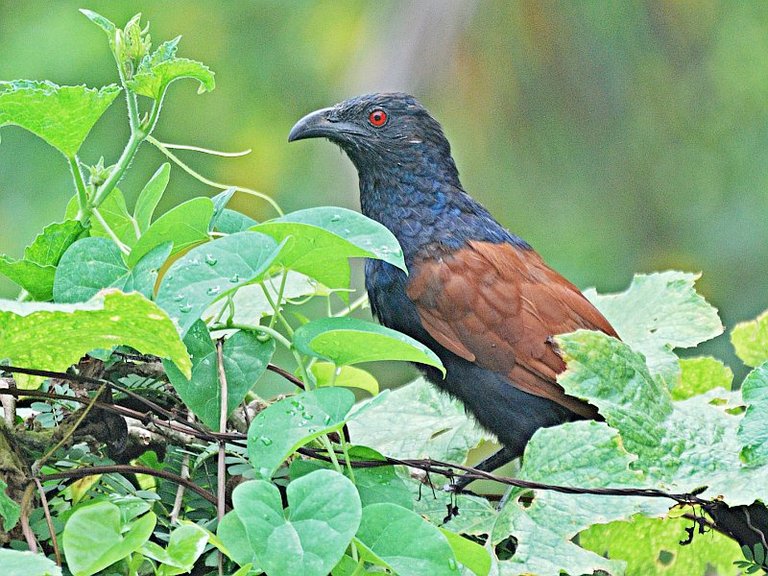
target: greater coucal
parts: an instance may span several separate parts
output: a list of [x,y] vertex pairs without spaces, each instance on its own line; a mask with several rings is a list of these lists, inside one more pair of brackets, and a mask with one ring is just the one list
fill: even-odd
[[595,407],[579,399],[565,394],[555,377],[566,368],[553,345],[552,336],[582,328],[602,331],[615,337],[613,328],[576,287],[544,263],[540,256],[523,240],[502,227],[487,210],[465,192],[441,126],[414,97],[401,93],[383,93],[359,96],[306,115],[290,130],[289,141],[323,136],[341,147],[358,169],[362,213],[389,228],[401,244],[409,274],[381,260],[366,261],[366,285],[372,309],[381,323],[421,341],[439,356],[447,371],[445,378],[434,368],[419,366],[431,382],[461,400],[481,425],[496,435],[504,447],[480,466],[489,471],[519,456],[536,429],[578,419],[599,417]]

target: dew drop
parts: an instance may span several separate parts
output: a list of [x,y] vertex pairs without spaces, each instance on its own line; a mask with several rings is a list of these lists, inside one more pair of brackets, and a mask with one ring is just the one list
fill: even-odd
[[183,293],[178,293],[173,297],[173,301],[175,302],[179,302],[183,300],[184,300],[185,297]]
[[191,311],[192,309],[192,305],[185,303],[186,304],[182,304],[178,307],[180,312],[185,314]]
[[241,279],[240,278],[239,274],[235,273],[232,277],[229,278],[229,282],[232,283],[239,283]]
[[206,294],[212,296],[218,294],[221,290],[222,289],[218,286],[211,286],[213,287],[209,287],[206,291]]
[[338,214],[334,214],[331,218],[331,222],[337,222],[341,220],[341,215]]
[[324,419],[324,424],[329,425],[332,420],[331,415],[327,414]]
[[271,438],[264,436],[260,436],[259,441],[265,446],[270,446],[273,442]]
[[210,266],[214,266],[217,264],[217,260],[213,255],[209,254],[208,253],[205,257],[205,262]]
[[448,560],[449,568],[450,570],[454,571],[458,569],[457,563],[456,562],[453,558],[449,558]]

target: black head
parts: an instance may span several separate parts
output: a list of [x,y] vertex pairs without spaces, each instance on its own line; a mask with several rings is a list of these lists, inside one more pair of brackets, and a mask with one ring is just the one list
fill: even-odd
[[411,164],[421,158],[433,162],[446,161],[453,165],[450,153],[450,146],[442,131],[441,126],[413,96],[397,92],[368,94],[349,99],[333,106],[310,113],[297,122],[289,134],[288,142],[307,138],[324,137],[340,146],[360,170],[365,168],[380,167],[383,161],[390,160],[400,165]]

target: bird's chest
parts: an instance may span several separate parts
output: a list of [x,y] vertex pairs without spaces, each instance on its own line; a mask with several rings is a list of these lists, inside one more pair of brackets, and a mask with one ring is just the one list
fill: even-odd
[[426,332],[422,326],[415,306],[406,293],[408,278],[403,271],[385,262],[377,260],[368,260],[365,267],[366,287],[373,313],[379,320],[384,325],[423,341],[426,336]]

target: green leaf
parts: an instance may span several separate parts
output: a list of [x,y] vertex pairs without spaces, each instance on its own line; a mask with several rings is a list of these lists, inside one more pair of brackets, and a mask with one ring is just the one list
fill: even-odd
[[83,302],[91,298],[102,289],[112,287],[122,288],[129,271],[123,260],[121,252],[115,243],[109,239],[96,237],[88,237],[80,240],[72,245],[63,256],[57,268],[53,290],[53,295],[56,302],[65,303]]
[[258,280],[266,273],[281,249],[272,238],[262,234],[247,231],[223,237],[193,249],[175,262],[166,273],[158,289],[157,302],[177,322],[183,335],[211,304],[244,285]]
[[373,396],[379,394],[379,387],[378,382],[373,375],[364,370],[350,366],[336,367],[333,363],[323,362],[317,362],[312,365],[310,369],[315,378],[318,387],[329,386],[337,386],[357,388],[367,391]]
[[768,466],[760,464],[762,456],[753,465],[742,462],[739,456],[743,443],[737,433],[743,417],[730,410],[740,404],[739,394],[718,389],[682,401],[672,402],[664,386],[650,376],[639,354],[634,353],[624,344],[599,333],[582,331],[558,337],[557,341],[569,368],[558,380],[568,393],[584,398],[598,407],[609,425],[620,431],[624,447],[639,457],[634,466],[644,472],[647,482],[657,485],[662,484],[669,492],[688,492],[707,486],[702,497],[720,497],[731,506],[751,504],[757,499],[765,500],[768,483]]
[[217,528],[217,535],[225,549],[222,550],[227,556],[238,564],[243,566],[254,562],[254,554],[251,548],[245,528],[236,511],[233,510],[226,514],[222,519]]
[[170,538],[166,548],[164,549],[153,542],[146,542],[141,551],[144,555],[163,564],[159,569],[158,576],[172,576],[184,573],[189,573],[197,560],[203,552],[208,541],[208,534],[204,529],[194,524],[185,524],[173,530],[170,534]]
[[138,94],[158,100],[162,98],[169,84],[181,78],[189,78],[198,80],[200,84],[197,93],[210,92],[215,88],[214,74],[207,66],[200,62],[184,58],[178,58],[174,58],[152,64],[148,66],[141,66],[135,76],[126,82],[128,88]]
[[[231,323],[254,325],[260,324],[263,317],[273,315],[274,311],[265,294],[266,289],[271,300],[275,303],[280,295],[280,288],[283,283],[283,274],[278,274],[267,278],[257,284],[246,285],[241,287],[226,299],[222,299],[214,303],[204,314],[206,318],[219,317],[223,307],[228,306],[228,301],[231,297],[234,308],[234,314],[231,319]],[[306,297],[322,293],[322,288],[317,282],[306,276],[297,272],[288,271],[282,290],[282,301]],[[222,318],[229,318],[229,309]]]
[[680,358],[681,377],[680,381],[671,391],[673,400],[683,400],[719,387],[730,390],[733,379],[733,371],[720,361],[712,357]]
[[44,228],[43,232],[36,237],[32,244],[26,247],[24,253],[24,259],[44,266],[49,265],[56,266],[65,252],[85,231],[80,221],[69,219],[62,222],[50,224]]
[[156,523],[155,513],[148,512],[130,525],[130,529],[124,532],[125,527],[122,525],[119,507],[109,502],[103,501],[92,505],[76,509],[65,525],[63,535],[63,546],[68,568],[76,576],[90,576],[119,561],[141,548],[151,535]]
[[446,539],[451,547],[458,562],[478,576],[487,576],[490,571],[492,563],[490,554],[483,546],[460,535],[445,529],[441,527],[440,531]]
[[437,367],[444,375],[445,371],[438,357],[424,345],[410,337],[396,331],[374,323],[347,317],[330,317],[313,321],[298,328],[294,334],[294,346],[302,353],[330,361],[338,366],[342,366],[365,362],[385,360],[395,360],[416,362]]
[[66,250],[85,230],[77,220],[66,220],[61,223],[55,223],[46,227],[25,250],[24,259],[16,260],[0,254],[0,272],[24,288],[35,300],[42,301],[50,300],[53,296],[53,290],[56,268],[62,255]]
[[267,481],[257,480],[244,483],[235,488],[232,496],[234,509],[245,529],[254,557],[261,568],[271,576],[326,576],[341,558],[360,524],[361,504],[354,485],[343,475],[331,470],[318,470],[289,483],[286,492],[288,503],[287,513],[283,511],[282,500],[277,487]]
[[42,82],[23,80],[17,80],[9,82],[0,82],[0,127],[9,124],[17,125],[36,134],[69,158],[74,157],[93,126],[106,110],[121,90],[117,85],[111,85],[98,89],[90,89],[83,86],[59,86],[48,81]]
[[351,416],[348,425],[353,442],[372,447],[382,453],[403,458],[431,458],[456,462],[464,462],[469,451],[478,445],[485,435],[467,416],[461,403],[440,392],[432,385],[421,378],[395,390],[384,392],[369,402],[370,407],[356,412]]
[[219,219],[223,213],[227,204],[237,189],[230,187],[213,197],[212,200],[214,204],[214,213],[209,224],[209,232],[212,232],[216,228]]
[[213,214],[213,203],[208,197],[197,197],[178,205],[158,218],[140,238],[133,247],[130,254],[127,258],[127,263],[132,266],[149,251],[159,245],[168,242],[173,242],[172,255],[208,240],[208,225]]
[[85,9],[78,10],[90,20],[98,26],[111,37],[114,32],[116,28],[115,24],[103,16],[93,11]]
[[[213,430],[219,430],[221,394],[216,347],[204,322],[198,320],[187,333],[184,342],[192,358],[192,367],[191,378],[187,378],[178,368],[168,361],[163,362],[168,378],[176,391],[191,411]],[[251,332],[237,331],[224,341],[222,352],[227,383],[227,415],[231,414],[255,383],[264,373],[275,349],[275,340],[262,341]]]
[[83,302],[94,296],[102,289],[113,287],[126,292],[134,290],[151,299],[154,286],[160,269],[169,256],[171,244],[167,243],[154,248],[141,259],[131,271],[125,263],[121,251],[113,241],[106,238],[96,237],[88,237],[80,240],[71,246],[62,258],[56,270],[53,293],[55,301],[59,303],[70,303]]
[[20,506],[6,494],[7,484],[0,478],[0,520],[1,518],[0,527],[6,534],[12,530],[20,518]]
[[238,232],[244,231],[259,223],[256,220],[238,211],[226,208],[224,208],[214,224],[214,228],[218,231],[227,234],[232,234]]
[[4,576],[61,576],[62,572],[60,567],[56,565],[54,561],[49,559],[44,555],[31,552],[14,550],[7,548],[0,548],[0,564],[3,568],[3,572]]
[[739,546],[735,541],[714,530],[704,536],[696,535],[688,546],[678,545],[692,521],[680,518],[669,519],[647,518],[638,515],[628,522],[623,521],[593,526],[579,535],[579,542],[583,547],[608,558],[626,561],[626,576],[646,576],[652,574],[673,574],[702,576],[709,573],[733,574],[733,562],[741,557]]
[[285,459],[301,446],[323,434],[340,429],[355,401],[354,395],[349,390],[342,388],[323,388],[297,394],[274,403],[259,413],[254,419],[249,427],[247,440],[249,460],[263,478],[270,478]]
[[0,272],[14,282],[26,290],[35,300],[42,301],[51,300],[56,267],[51,265],[44,266],[27,260],[14,260],[4,255],[0,255]]
[[446,538],[439,529],[414,512],[391,503],[382,503],[366,506],[363,510],[362,519],[356,537],[357,542],[366,548],[368,553],[381,560],[397,574],[401,576],[422,576],[426,574],[433,576],[455,576],[459,574],[456,558]]
[[679,365],[672,349],[693,347],[722,333],[723,329],[716,310],[694,291],[694,283],[701,275],[674,271],[668,271],[646,275],[638,274],[627,291],[618,294],[600,295],[593,290],[585,290],[585,295],[609,320],[624,342],[645,356],[651,373],[660,377],[670,389],[675,386],[679,375]]
[[[136,242],[138,238],[138,227],[127,209],[123,194],[119,189],[115,188],[104,200],[97,209],[99,213],[109,227],[115,234],[116,237],[124,244],[129,247],[133,246]],[[90,235],[96,237],[113,238],[98,219],[95,218],[91,224]]]
[[291,237],[285,251],[281,254],[280,263],[288,268],[310,276],[330,288],[348,288],[350,276],[348,258],[353,257],[365,257],[379,259],[405,270],[405,266],[401,249],[393,234],[382,225],[354,211],[335,207],[319,207],[294,212],[273,220],[259,224],[251,229],[270,235],[278,241]]
[[740,323],[736,325],[731,334],[731,340],[737,355],[748,366],[755,367],[768,360],[768,310],[759,315],[755,320]]
[[134,211],[134,218],[138,226],[141,233],[145,233],[150,226],[152,217],[155,209],[161,198],[168,184],[170,176],[170,164],[166,162],[159,167],[141,191],[137,200]]
[[768,361],[752,371],[744,380],[741,390],[744,402],[748,404],[746,412],[738,430],[738,437],[743,445],[741,452],[742,459],[748,466],[763,466],[768,465]]
[[[190,373],[191,363],[177,332],[167,315],[154,304],[138,293],[126,294],[112,290],[103,292],[83,304],[51,304],[0,300],[0,358],[8,358],[12,364],[29,368],[62,371],[78,361],[86,353],[95,349],[111,348],[118,345],[127,345],[143,353],[170,359],[186,374]],[[42,378],[19,375],[15,376],[21,388],[36,388]]]
[[[596,570],[604,570],[611,574],[622,574],[622,563],[605,559],[576,545],[571,540],[580,531],[595,523],[627,518],[638,512],[660,513],[668,509],[668,503],[635,497],[612,498],[603,496],[582,494],[568,495],[550,491],[536,491],[533,503],[518,500],[524,490],[514,489],[496,522],[491,537],[494,545],[512,533],[517,541],[517,547],[511,560],[500,562],[500,574],[534,573],[541,576],[557,576],[563,571],[573,574],[591,574]],[[519,478],[557,485],[585,487],[635,487],[643,485],[642,473],[629,469],[635,457],[627,453],[617,432],[602,423],[591,421],[579,421],[537,431],[526,448]]]

